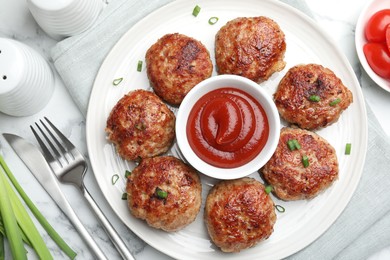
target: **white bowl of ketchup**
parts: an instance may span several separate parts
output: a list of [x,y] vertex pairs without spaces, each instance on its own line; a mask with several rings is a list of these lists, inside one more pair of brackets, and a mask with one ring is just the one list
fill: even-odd
[[234,179],[247,176],[259,170],[272,156],[278,143],[280,131],[280,120],[278,112],[271,96],[256,83],[244,77],[233,75],[220,75],[206,79],[195,86],[186,96],[181,104],[176,117],[176,133],[177,143],[181,152],[189,164],[200,172],[211,177],[219,179]]

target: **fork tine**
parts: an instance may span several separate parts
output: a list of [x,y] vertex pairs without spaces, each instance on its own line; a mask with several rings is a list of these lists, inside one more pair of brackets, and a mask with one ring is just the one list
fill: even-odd
[[43,152],[43,154],[47,161],[51,162],[55,161],[59,161],[55,159],[52,154],[47,147],[32,125],[30,125],[30,129],[31,129]]
[[[50,142],[50,139],[46,136],[45,135],[41,129],[40,129],[45,138],[48,142],[49,144],[56,154],[58,162],[59,161],[61,156],[66,162],[66,163],[70,163],[66,155],[70,156],[72,160],[73,159],[75,158],[71,150],[64,144],[59,141],[57,136],[54,135],[52,130],[50,130],[48,126],[41,120],[40,121],[41,123],[48,133],[53,141],[55,142],[56,146],[54,146],[52,142]],[[55,128],[53,124],[49,121],[49,125],[50,124],[52,128]],[[54,129],[58,136],[59,129]],[[57,151],[55,147],[59,148],[60,152]],[[47,117],[45,119],[48,121]],[[61,136],[60,139],[62,140]]]
[[44,117],[47,122],[48,122],[51,127],[62,141],[65,145],[68,150],[76,149],[75,148],[75,146],[70,142],[68,138],[63,135],[62,132],[57,129],[51,122],[48,118]]
[[[56,147],[52,142],[45,132],[42,129],[37,123],[35,123],[38,129],[46,141],[48,145],[49,145],[55,156],[55,157],[60,158],[61,156],[61,154]],[[51,134],[49,130],[48,132],[50,134]],[[42,120],[41,123],[43,123]],[[55,138],[54,139],[55,141]]]
[[[54,139],[54,141],[59,149],[60,149],[61,153],[65,154],[65,153],[69,152],[66,149],[58,140],[42,120],[40,120],[41,123],[46,130],[47,132],[50,136],[53,141]],[[54,149],[54,145],[53,144],[49,142],[49,146],[50,144],[53,150]],[[48,140],[49,141],[47,137],[46,140]],[[59,156],[59,155],[60,154],[56,155]],[[42,133],[42,130],[41,131]]]

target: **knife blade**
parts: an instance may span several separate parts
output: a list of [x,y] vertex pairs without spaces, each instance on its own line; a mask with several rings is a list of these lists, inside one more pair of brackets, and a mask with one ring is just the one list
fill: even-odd
[[43,155],[38,148],[21,137],[10,133],[3,133],[3,136],[34,176],[63,212],[74,226],[89,247],[98,259],[107,259],[107,258],[88,232],[72,208],[59,186],[59,182],[50,168]]

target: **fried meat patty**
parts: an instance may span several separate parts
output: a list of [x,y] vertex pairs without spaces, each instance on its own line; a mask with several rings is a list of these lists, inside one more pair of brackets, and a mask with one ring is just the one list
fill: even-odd
[[175,117],[173,113],[159,97],[150,91],[142,90],[134,90],[122,97],[113,108],[107,120],[106,131],[108,135],[108,139],[115,144],[117,151],[122,158],[129,160],[136,160],[143,158],[152,157],[163,153],[167,151],[173,142],[175,135]]
[[217,68],[219,74],[233,74],[245,77],[259,83],[266,80],[275,72],[281,71],[285,67],[284,56],[286,49],[285,35],[277,23],[271,19],[263,16],[258,17],[252,17],[248,18],[244,17],[234,19],[230,21],[219,30],[216,36],[215,45],[215,55]]
[[314,64],[307,64],[305,65],[298,65],[291,68],[282,79],[274,96],[275,103],[282,118],[291,123],[305,129],[312,130],[327,126],[337,121],[341,114],[353,101],[353,97],[351,92],[331,70],[320,65]]
[[[337,156],[333,147],[323,138],[313,132],[307,130],[295,128],[284,127],[281,131],[278,145],[275,152],[271,158],[262,169],[262,173],[266,181],[273,186],[273,190],[276,196],[285,201],[313,198],[326,189],[337,179],[339,170]],[[289,147],[288,140],[297,140],[300,148],[292,150]],[[302,160],[304,156],[308,156],[309,165],[305,167]]]
[[176,231],[186,226],[194,221],[200,209],[201,203],[201,184],[200,179],[195,170],[191,168],[180,160],[171,156],[162,156],[151,158],[143,159],[139,165],[134,169],[128,177],[126,188],[129,208],[131,213],[136,217],[145,220],[150,226],[167,231]]
[[157,95],[167,102],[173,105],[179,105],[182,101],[187,93],[198,83],[211,76],[213,68],[209,53],[205,46],[199,41],[185,35],[175,33],[166,35],[161,38],[147,50],[146,59],[147,75],[152,86]]
[[205,212],[204,216],[208,231],[212,241],[225,252],[236,252],[254,246],[259,242],[269,237],[273,232],[273,227],[276,220],[276,216],[273,202],[271,198],[265,191],[265,187],[258,181],[248,177],[240,179],[221,181],[211,189],[206,199]]

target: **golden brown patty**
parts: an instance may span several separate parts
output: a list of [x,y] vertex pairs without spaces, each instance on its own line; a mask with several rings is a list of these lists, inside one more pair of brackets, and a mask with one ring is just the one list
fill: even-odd
[[[309,64],[305,65],[299,65],[291,68],[283,78],[280,83],[274,97],[275,102],[280,114],[285,120],[302,128],[312,130],[327,126],[338,120],[341,113],[352,103],[353,99],[352,94],[347,87],[344,86],[342,82],[331,70],[316,64]],[[318,98],[320,99],[312,102],[311,98]],[[338,104],[336,100],[340,101]]]
[[274,208],[274,204],[270,196],[265,193],[263,185],[254,179],[246,177],[241,179],[222,181],[213,187],[207,197],[205,209],[205,220],[209,234],[213,242],[225,252],[239,252],[240,250],[248,248],[269,237],[273,231],[273,226],[276,220],[276,216]]
[[[281,131],[279,142],[276,150],[272,157],[262,169],[262,172],[267,182],[273,186],[274,193],[281,199],[286,200],[310,199],[316,196],[321,192],[329,187],[338,177],[338,160],[334,148],[324,139],[315,133],[301,129],[284,127]],[[296,139],[301,149],[289,150],[288,141]],[[303,157],[308,156],[309,165],[304,168]]]
[[108,135],[108,139],[115,144],[118,152],[124,159],[131,160],[135,160],[142,158],[152,157],[163,153],[167,151],[173,142],[175,135],[175,117],[172,111],[152,92],[144,90],[136,90],[130,92],[119,100],[112,110],[107,120],[106,131]]
[[176,33],[165,35],[149,48],[146,54],[147,74],[154,91],[164,100],[174,105],[179,105],[182,101],[187,93],[198,83],[211,76],[213,67],[208,50],[205,47],[201,42],[187,36]]
[[283,60],[286,48],[285,38],[284,34],[276,22],[269,18],[261,16],[250,18],[237,18],[229,22],[220,29],[216,35],[215,50],[216,62],[219,74],[233,74],[242,76],[250,79],[256,82],[260,82],[266,80],[275,72],[280,71],[286,66]]
[[133,170],[127,180],[127,185],[126,189],[128,197],[128,206],[131,212],[135,217],[146,220],[149,225],[155,228],[167,231],[176,231],[184,227],[194,221],[200,209],[201,203],[201,183],[198,175],[194,170],[175,157],[168,156],[145,159]]

